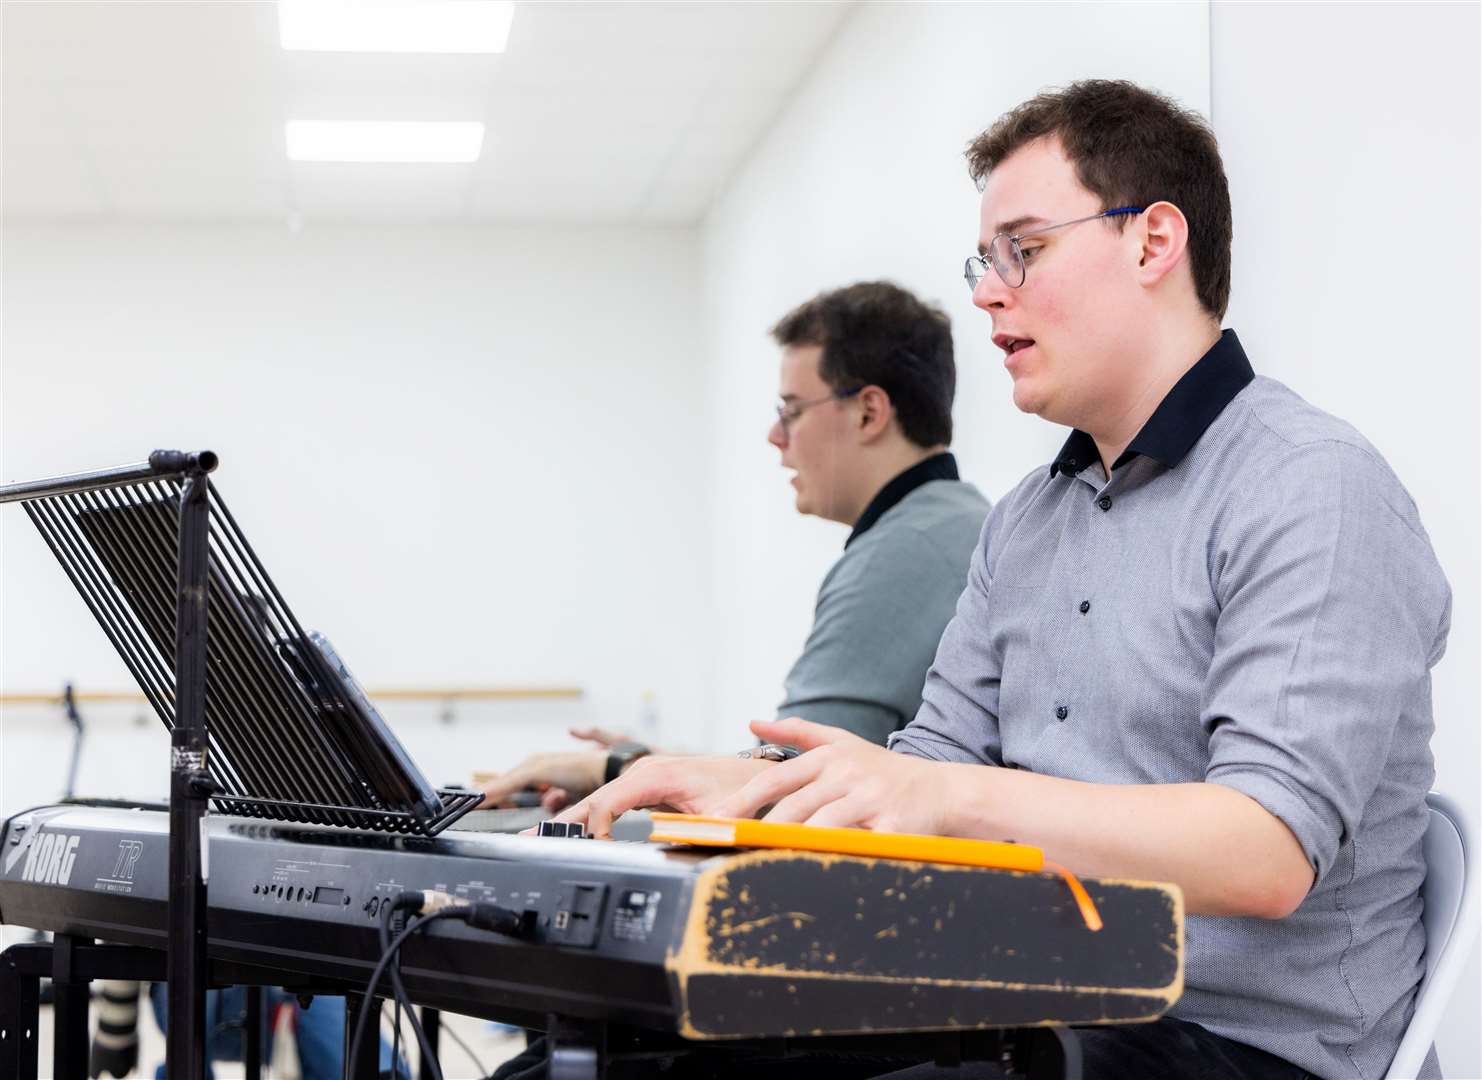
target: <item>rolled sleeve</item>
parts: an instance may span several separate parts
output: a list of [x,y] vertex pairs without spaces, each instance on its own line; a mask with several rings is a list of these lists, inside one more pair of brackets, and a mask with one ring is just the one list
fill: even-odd
[[1205,778],[1247,794],[1290,827],[1320,879],[1334,864],[1340,846],[1356,832],[1365,807],[1376,788],[1405,705],[1421,697],[1444,627],[1435,626],[1435,611],[1449,608],[1449,593],[1398,483],[1380,461],[1353,447],[1326,442],[1293,448],[1252,490],[1243,491],[1226,529],[1215,537],[1209,553],[1219,608],[1213,657],[1201,701],[1201,721],[1209,735],[1210,758]]

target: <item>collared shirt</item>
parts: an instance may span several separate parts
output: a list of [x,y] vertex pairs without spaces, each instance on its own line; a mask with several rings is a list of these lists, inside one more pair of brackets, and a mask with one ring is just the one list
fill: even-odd
[[866,532],[889,510],[918,487],[933,480],[960,480],[956,459],[950,452],[943,452],[927,458],[908,468],[888,482],[877,492],[854,525],[845,545],[846,548]]
[[1185,993],[1171,1013],[1328,1077],[1382,1077],[1407,1022],[1423,966],[1419,900],[1426,793],[1432,783],[1430,669],[1443,655],[1451,595],[1411,499],[1375,449],[1348,425],[1320,411],[1274,380],[1253,376],[1235,335],[1228,331],[1167,397],[1107,477],[1089,439],[1073,434],[1052,469],[1037,468],[993,509],[970,566],[968,584],[940,644],[915,721],[891,738],[892,749],[934,759],[973,762],[1104,784],[1213,782],[1244,792],[1289,826],[1313,865],[1316,883],[1296,912],[1284,919],[1194,916],[1186,922]]
[[916,464],[887,483],[871,504],[847,546],[820,584],[812,627],[802,652],[787,675],[778,716],[796,716],[846,729],[877,743],[909,721],[921,706],[923,684],[943,631],[952,615],[990,505],[973,485],[957,479],[955,461],[945,453]]

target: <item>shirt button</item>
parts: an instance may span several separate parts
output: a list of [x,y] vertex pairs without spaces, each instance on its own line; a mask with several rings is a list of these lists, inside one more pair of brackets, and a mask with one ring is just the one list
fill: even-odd
[[1078,609],[1083,615],[1089,612],[1091,606],[1089,600],[1084,600],[1079,603]]
[[1068,715],[1068,708],[1063,705],[1055,707],[1055,715],[1057,719],[1062,721],[1066,719]]
[[1112,505],[1112,500],[1110,496],[1104,495],[1098,500],[1098,505],[1104,512],[1109,510]]

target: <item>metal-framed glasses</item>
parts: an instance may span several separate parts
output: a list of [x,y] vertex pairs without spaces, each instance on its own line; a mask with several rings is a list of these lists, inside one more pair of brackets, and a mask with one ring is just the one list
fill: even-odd
[[1048,232],[1088,221],[1124,215],[1141,213],[1147,208],[1130,206],[1106,210],[1083,218],[1034,229],[1028,232],[1014,235],[1002,233],[995,235],[984,254],[969,257],[964,264],[964,277],[970,289],[974,290],[987,272],[990,264],[1006,285],[1012,288],[1022,287],[1026,277],[1025,254],[1021,247],[1021,241]]
[[777,422],[784,438],[790,437],[790,427],[808,408],[831,401],[842,401],[857,395],[864,387],[860,386],[850,389],[836,392],[827,396],[809,400],[797,400],[779,403],[776,407]]

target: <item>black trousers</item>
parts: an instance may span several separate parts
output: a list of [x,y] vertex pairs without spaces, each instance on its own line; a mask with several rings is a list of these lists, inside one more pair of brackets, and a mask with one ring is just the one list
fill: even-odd
[[[1262,1050],[1217,1035],[1195,1024],[1170,1017],[1146,1024],[1076,1028],[1082,1051],[1084,1080],[1311,1080],[1304,1070]],[[671,1080],[737,1080],[754,1077],[779,1080],[1004,1080],[1005,1074],[992,1062],[966,1062],[953,1068],[890,1054],[887,1044],[878,1054],[792,1054],[782,1057],[709,1047],[670,1061],[612,1062],[608,1070],[611,1080],[662,1076]],[[490,1080],[545,1080],[545,1039],[537,1039],[518,1057],[502,1065]]]

